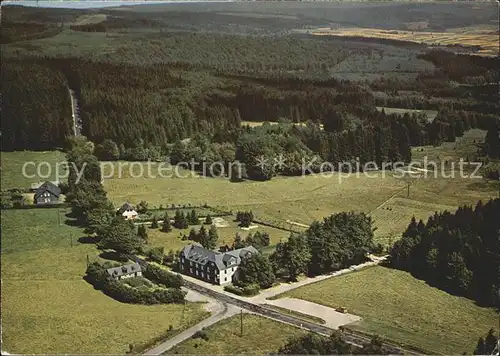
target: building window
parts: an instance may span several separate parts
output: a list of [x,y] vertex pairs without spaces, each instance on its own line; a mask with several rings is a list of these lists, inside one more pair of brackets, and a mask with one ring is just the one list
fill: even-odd
[[227,277],[225,277],[224,279],[225,283],[227,281]]

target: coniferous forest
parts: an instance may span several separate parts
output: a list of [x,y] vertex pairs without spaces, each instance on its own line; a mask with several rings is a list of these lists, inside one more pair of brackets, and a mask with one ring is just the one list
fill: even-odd
[[498,236],[500,236],[500,199],[495,199],[484,203],[480,201],[475,207],[467,206],[460,207],[455,213],[446,212],[436,213],[430,217],[426,223],[413,219],[404,233],[401,240],[397,241],[392,248],[390,254],[391,266],[408,271],[417,277],[426,280],[431,284],[455,294],[465,296],[475,300],[482,305],[495,306],[498,300],[498,271],[496,267],[499,251]]

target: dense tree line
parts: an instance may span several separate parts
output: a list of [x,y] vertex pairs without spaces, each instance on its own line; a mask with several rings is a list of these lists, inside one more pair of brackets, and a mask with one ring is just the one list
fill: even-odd
[[494,329],[490,329],[487,334],[483,337],[483,336],[480,337],[476,346],[473,353],[475,355],[491,355],[497,346],[498,344],[498,337]]
[[496,121],[498,122],[492,124],[488,131],[486,136],[485,141],[484,153],[492,158],[500,158],[500,121]]
[[498,239],[500,235],[500,199],[496,198],[484,204],[480,201],[475,207],[465,206],[458,208],[455,213],[446,212],[436,213],[428,219],[427,223],[413,219],[401,239],[396,242],[390,252],[390,262],[391,266],[411,272],[415,276],[452,293],[465,296],[475,300],[484,305],[496,305],[498,296],[497,260],[498,252]]
[[311,333],[290,339],[287,344],[279,349],[278,354],[293,355],[367,355],[371,354],[378,355],[388,354],[388,352],[384,349],[383,344],[379,337],[374,336],[369,343],[366,343],[361,346],[355,346],[345,341],[341,333],[336,331],[329,336],[331,337],[326,337]]
[[66,195],[66,201],[70,203],[72,209],[71,214],[81,224],[86,227],[88,233],[100,233],[104,227],[111,223],[115,215],[114,207],[107,197],[102,184],[100,165],[96,157],[93,155],[94,145],[83,136],[79,136],[68,140],[69,149],[67,153],[67,161],[69,162],[68,191]]
[[44,60],[2,60],[1,70],[2,82],[2,100],[1,104],[2,126],[2,150],[6,151],[32,149],[32,150],[51,149],[64,146],[66,137],[73,133],[73,126],[69,94],[64,76],[59,72],[50,68]]
[[292,234],[288,241],[279,243],[270,258],[275,267],[275,272],[277,276],[294,280],[301,274],[305,273],[312,276],[326,273],[347,267],[365,261],[367,254],[375,249],[375,245],[373,241],[373,223],[370,217],[362,213],[340,213],[324,218],[322,222],[314,221],[304,234]]
[[62,31],[62,27],[58,26],[37,23],[25,22],[16,22],[2,21],[1,28],[0,43],[5,44],[18,41],[31,40],[39,39],[44,38],[51,37],[56,35]]
[[477,84],[492,83],[497,83],[500,79],[498,69],[500,62],[498,57],[475,56],[456,54],[452,52],[443,50],[433,50],[420,55],[421,58],[431,62],[437,67],[439,72],[448,79],[456,81],[472,81]]

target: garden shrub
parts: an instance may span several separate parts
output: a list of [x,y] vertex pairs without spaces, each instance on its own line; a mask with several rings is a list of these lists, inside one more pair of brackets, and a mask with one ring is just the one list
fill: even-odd
[[183,278],[178,274],[174,274],[167,271],[159,267],[155,266],[149,263],[143,272],[144,277],[154,282],[166,286],[164,287],[180,289],[183,284]]

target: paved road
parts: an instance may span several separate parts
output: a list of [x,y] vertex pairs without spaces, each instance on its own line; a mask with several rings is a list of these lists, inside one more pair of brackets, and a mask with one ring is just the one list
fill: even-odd
[[[192,337],[197,332],[202,330],[202,329],[214,324],[223,319],[230,317],[240,312],[240,309],[232,305],[228,305],[223,302],[208,298],[210,300],[207,307],[213,312],[212,316],[191,327],[151,349],[143,354],[149,356],[160,355],[169,350],[178,344]],[[189,293],[193,293],[191,290]]]
[[[182,333],[166,341],[157,347],[147,352],[145,355],[158,355],[192,336],[195,332],[200,330],[238,312],[240,310],[256,314],[281,322],[285,323],[325,336],[329,336],[334,330],[333,328],[317,324],[300,319],[288,314],[258,305],[264,301],[262,300],[242,297],[233,295],[224,291],[219,291],[214,288],[219,286],[208,285],[204,282],[184,275],[184,287],[191,290],[219,301],[228,309],[220,314],[220,312],[194,326]],[[350,331],[343,331],[343,338],[348,342],[356,346],[360,346],[371,341],[371,337]],[[417,352],[403,348],[398,345],[385,343],[384,346],[388,353],[394,354],[417,355]],[[304,281],[291,284],[290,286],[285,285],[287,290],[293,289],[299,286],[314,282],[309,279]],[[338,272],[328,276],[322,276],[322,279],[329,278],[339,274],[347,273],[347,271]],[[275,291],[274,295],[284,292],[283,289]],[[362,268],[360,265],[347,270],[352,270]],[[373,264],[378,263],[384,259],[382,258],[377,261],[370,262]],[[142,264],[146,261],[140,261]]]
[[[198,292],[209,296],[227,304],[231,304],[259,315],[292,325],[296,326],[301,328],[321,335],[329,336],[335,329],[302,320],[287,314],[263,307],[259,305],[220,293],[197,284],[190,281],[185,280],[184,284],[186,288],[194,290]],[[344,331],[343,334],[343,338],[348,342],[354,345],[359,346],[370,342],[371,338],[364,335],[348,331]],[[394,354],[416,355],[420,353],[405,349],[397,345],[385,343],[384,346],[389,353]]]
[[74,135],[77,136],[81,135],[82,127],[82,121],[79,114],[79,110],[78,101],[77,99],[74,91],[68,87],[70,98],[72,112],[73,126]]

